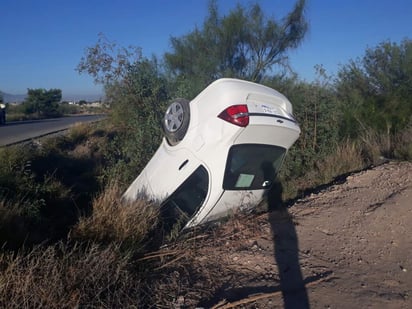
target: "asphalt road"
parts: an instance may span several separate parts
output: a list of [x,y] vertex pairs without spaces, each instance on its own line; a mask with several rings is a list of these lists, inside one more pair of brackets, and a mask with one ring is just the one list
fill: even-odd
[[104,115],[84,115],[80,116],[74,116],[51,119],[48,119],[31,121],[9,122],[4,125],[0,126],[0,146],[4,146],[20,142],[64,130],[77,123],[82,122],[91,122],[99,120],[105,117]]

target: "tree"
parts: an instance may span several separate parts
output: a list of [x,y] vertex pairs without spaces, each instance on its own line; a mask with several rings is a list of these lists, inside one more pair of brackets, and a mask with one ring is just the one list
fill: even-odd
[[411,98],[412,94],[412,40],[405,39],[400,44],[389,42],[380,43],[377,47],[367,49],[363,59],[353,60],[338,72],[337,88],[344,114],[342,130],[342,134],[355,135],[362,128],[369,127],[388,136],[402,130],[411,122],[412,106]]
[[173,51],[165,54],[165,63],[172,73],[182,79],[188,80],[192,83],[197,81],[202,87],[215,79],[222,77],[235,77],[260,82],[267,72],[271,70],[277,65],[283,68],[287,66],[287,52],[299,46],[307,32],[308,26],[304,13],[305,0],[298,0],[290,13],[280,22],[266,16],[258,3],[246,8],[239,5],[226,16],[220,17],[216,1],[210,1],[209,6],[209,14],[200,29],[197,28],[188,34],[179,38],[173,37],[171,43]]
[[139,170],[157,147],[161,137],[161,119],[166,102],[172,97],[180,96],[190,99],[204,88],[205,84],[216,78],[225,76],[242,77],[249,76],[251,80],[259,81],[273,65],[284,63],[286,51],[299,45],[307,29],[307,25],[303,13],[305,1],[299,0],[293,10],[281,24],[265,17],[262,10],[257,4],[248,10],[239,6],[226,18],[219,17],[215,1],[210,2],[210,15],[206,21],[202,30],[196,30],[181,39],[172,39],[174,53],[166,54],[165,59],[172,75],[167,75],[154,56],[150,59],[142,56],[141,48],[135,47],[121,48],[100,33],[98,41],[94,46],[87,48],[77,68],[78,73],[86,73],[92,76],[96,82],[104,85],[107,102],[112,108],[111,119],[116,122],[118,128],[125,128],[125,139],[114,146],[117,153],[113,160],[120,163],[123,161]]
[[38,88],[40,89],[28,89],[27,98],[24,103],[27,112],[32,113],[37,113],[38,116],[55,116],[59,113],[57,112],[58,106],[58,102],[60,102],[62,97],[62,91],[59,89],[49,89],[49,90]]
[[104,86],[106,94],[106,102],[115,107],[120,104],[119,98],[127,97],[133,101],[128,105],[134,105],[135,112],[146,108],[143,101],[153,97],[157,102],[166,100],[166,80],[159,68],[159,66],[156,58],[149,59],[142,56],[142,52],[140,47],[130,46],[126,48],[120,47],[114,42],[109,41],[104,35],[100,33],[98,38],[98,42],[93,46],[86,49],[85,55],[81,60],[76,69],[81,74],[86,73],[93,77],[95,82]]
[[86,73],[94,78],[95,83],[104,85],[108,85],[123,80],[127,76],[129,67],[134,64],[137,63],[143,59],[141,48],[133,46],[126,47],[120,47],[114,42],[108,40],[103,33],[99,33],[97,43],[93,46],[86,48],[85,55],[81,59],[76,69],[80,74]]
[[140,48],[131,46],[127,48],[120,47],[114,42],[109,41],[104,35],[100,33],[98,41],[95,45],[86,49],[86,53],[77,67],[78,73],[86,73],[92,76],[95,82],[103,85],[105,90],[105,103],[111,106],[110,120],[115,123],[118,133],[109,146],[114,152],[107,159],[113,164],[117,175],[119,170],[123,170],[125,179],[131,179],[136,177],[136,172],[142,169],[158,146],[161,139],[161,120],[166,102],[169,98],[168,93],[168,81],[162,72],[155,56],[150,59],[143,57]]
[[331,81],[332,77],[327,74],[325,70],[320,64],[315,66],[316,74],[315,80],[309,83],[299,80],[297,76],[275,76],[264,80],[265,84],[283,93],[293,103],[293,113],[301,129],[301,133],[294,146],[289,151],[283,171],[283,175],[289,177],[304,176],[309,170],[313,170],[317,163],[335,150],[338,143],[338,133],[337,120],[339,115],[335,90]]
[[81,60],[76,69],[79,73],[86,73],[92,76],[95,82],[104,86],[106,97],[106,104],[110,105],[112,109],[112,119],[123,125],[132,126],[136,123],[146,123],[149,118],[157,118],[159,111],[159,107],[168,99],[167,94],[167,81],[160,70],[156,58],[149,59],[142,56],[141,49],[138,47],[129,46],[128,48],[120,47],[114,42],[109,41],[103,34],[99,34],[98,42],[93,46],[86,49],[86,54]]

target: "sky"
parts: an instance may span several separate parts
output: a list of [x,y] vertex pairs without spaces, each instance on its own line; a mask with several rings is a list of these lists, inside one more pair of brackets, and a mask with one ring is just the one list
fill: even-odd
[[[110,40],[121,46],[140,46],[145,56],[157,55],[160,59],[165,52],[171,52],[170,38],[182,36],[201,26],[208,13],[208,0],[55,0],[0,0],[0,90],[10,94],[26,94],[28,88],[62,89],[63,95],[102,95],[102,86],[94,84],[93,79],[86,75],[79,75],[75,70],[87,47],[92,46],[97,42],[98,34],[102,33]],[[312,81],[315,77],[314,65],[322,64],[328,74],[335,75],[341,66],[347,64],[350,59],[356,59],[363,56],[367,48],[373,48],[383,41],[400,42],[406,38],[412,39],[412,0],[307,0],[306,14],[309,25],[309,30],[302,44],[295,50],[289,52],[290,65],[302,80]],[[267,16],[280,20],[292,9],[295,0],[217,0],[219,11],[224,16],[239,3],[246,6],[256,2],[260,4]]]

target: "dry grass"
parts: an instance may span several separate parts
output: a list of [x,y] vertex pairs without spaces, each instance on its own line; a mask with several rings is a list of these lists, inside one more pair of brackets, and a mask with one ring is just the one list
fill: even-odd
[[315,181],[321,184],[330,182],[336,177],[350,172],[359,170],[365,167],[365,163],[363,158],[361,149],[357,143],[349,140],[346,140],[337,146],[335,152],[327,156],[317,164],[316,179]]
[[118,183],[114,181],[107,186],[103,193],[98,196],[93,202],[93,211],[91,216],[85,217],[81,217],[78,223],[72,230],[71,237],[77,240],[88,241],[93,241],[101,243],[112,243],[110,242],[121,243],[129,247],[133,247],[135,251],[144,245],[144,241],[157,225],[158,221],[158,209],[151,204],[143,200],[138,200],[134,202],[126,202],[121,199],[121,191]]
[[[182,253],[186,256],[191,254],[182,248],[171,252],[166,258],[156,258],[163,255],[162,251],[153,254],[158,257],[147,255],[157,235],[153,231],[158,222],[158,210],[147,202],[124,203],[121,198],[121,191],[117,182],[110,184],[93,202],[93,212],[90,216],[81,218],[70,234],[70,240],[51,246],[38,246],[27,252],[23,250],[14,253],[0,252],[0,307],[15,308],[74,308],[78,307],[119,308],[138,308],[150,306],[156,302],[167,307],[173,300],[170,296],[170,285],[165,286],[164,282],[170,282],[169,276],[171,269],[175,269]],[[15,217],[16,213],[0,204],[0,214],[2,220]],[[138,258],[146,255],[148,258]],[[165,270],[167,275],[162,275]]]
[[337,145],[334,152],[327,155],[317,162],[312,170],[306,171],[305,176],[303,177],[292,179],[287,182],[282,180],[283,192],[282,196],[284,201],[296,198],[303,192],[308,189],[315,188],[321,185],[332,182],[336,177],[365,168],[366,166],[370,164],[365,158],[363,147],[354,141],[348,140]]
[[407,160],[412,161],[412,123],[408,128],[397,135],[394,140],[394,154],[395,158],[402,160]]
[[159,251],[150,253],[147,258],[159,260],[159,265],[154,274],[155,278],[152,288],[153,294],[152,302],[156,308],[194,308],[199,307],[209,308],[218,294],[223,290],[236,285],[238,279],[242,277],[248,270],[234,264],[230,253],[236,254],[249,248],[254,244],[253,237],[268,230],[268,226],[260,223],[267,222],[268,214],[263,214],[259,216],[252,216],[241,211],[235,211],[227,222],[208,229],[199,229],[186,234],[180,239]]
[[357,140],[347,140],[340,143],[336,148],[334,152],[327,155],[316,163],[314,169],[306,171],[304,177],[293,179],[288,182],[283,181],[283,200],[293,199],[306,190],[325,184],[332,182],[336,177],[360,170],[372,165],[378,165],[389,159],[412,160],[412,126],[393,137],[386,134],[379,134],[375,131],[371,129],[365,129]]
[[388,158],[391,157],[391,137],[387,135],[380,134],[375,131],[371,129],[365,129],[359,138],[359,142],[362,149],[363,156],[365,161],[369,165],[374,164],[378,164],[382,159],[384,157]]
[[82,140],[87,137],[90,136],[93,129],[93,125],[92,127],[89,123],[76,123],[76,124],[72,126],[68,132],[68,138],[71,140],[75,141]]
[[[15,308],[74,308],[78,307],[97,308],[170,308],[178,306],[182,296],[185,304],[194,307],[200,301],[211,297],[229,274],[222,275],[226,270],[216,263],[216,259],[205,257],[204,246],[209,247],[212,253],[217,241],[215,237],[223,241],[230,239],[236,239],[243,244],[245,231],[240,225],[240,221],[236,220],[224,228],[207,234],[189,233],[186,237],[155,251],[150,251],[147,247],[140,250],[138,258],[134,247],[125,251],[124,244],[131,236],[133,229],[119,226],[138,223],[148,228],[148,224],[140,213],[141,222],[125,220],[126,214],[117,217],[107,210],[103,215],[93,216],[88,220],[84,219],[76,228],[79,237],[81,231],[83,239],[99,238],[94,241],[61,243],[54,246],[39,246],[27,253],[21,251],[13,255],[5,253],[0,254],[0,307]],[[106,192],[101,199],[112,200],[107,197],[114,196]],[[142,246],[142,242],[135,238],[135,245]],[[150,241],[154,239],[153,234],[145,240]],[[108,224],[109,220],[119,221],[113,224]],[[117,238],[110,242],[108,238]],[[128,215],[136,214],[130,211]],[[101,200],[97,198],[95,203]],[[106,233],[106,237],[100,237]]]
[[24,223],[24,219],[22,217],[22,209],[15,204],[8,202],[4,199],[0,198],[0,245],[13,246],[17,243],[20,244],[21,240],[26,232],[26,227]]
[[3,226],[9,225],[11,221],[15,218],[21,215],[22,210],[14,204],[10,205],[6,201],[5,199],[0,199],[0,226],[5,227]]
[[47,247],[38,247],[27,254],[19,253],[15,256],[5,253],[0,254],[0,307],[5,308],[64,308],[93,307],[106,308],[139,306],[140,299],[132,299],[129,295],[139,296],[136,292],[141,288],[140,282],[130,271],[129,257],[119,250],[119,246],[113,245],[103,248],[95,244],[84,248],[78,245],[71,247],[59,243],[59,245]]
[[360,138],[365,158],[371,164],[378,164],[385,158],[389,159],[408,160],[412,160],[412,123],[408,127],[394,135],[380,134],[372,130],[365,130]]
[[[251,238],[263,228],[256,220],[239,213],[234,213],[228,222],[219,227],[206,232],[197,231],[184,235],[161,249],[152,250],[159,247],[163,238],[161,224],[158,210],[143,199],[130,204],[121,200],[122,189],[118,182],[112,181],[101,194],[94,199],[92,213],[88,216],[81,217],[69,234],[70,241],[52,246],[36,247],[28,252],[0,253],[0,307],[15,308],[70,308],[81,307],[118,308],[122,307],[135,308],[167,308],[183,306],[194,307],[211,299],[233,277],[233,269],[227,266],[219,254],[218,248],[230,242],[233,251],[242,250]],[[386,142],[370,133],[362,137],[362,143],[347,141],[338,146],[335,151],[318,162],[315,169],[293,183],[294,195],[284,188],[284,199],[295,197],[297,190],[309,188],[329,182],[339,175],[363,168],[367,162],[372,162],[381,155]],[[15,226],[13,219],[19,218],[19,209],[14,209],[0,200],[0,226]],[[411,134],[399,137],[399,150],[407,154],[411,152]],[[80,141],[88,132],[86,127],[80,126],[74,128],[72,139]]]

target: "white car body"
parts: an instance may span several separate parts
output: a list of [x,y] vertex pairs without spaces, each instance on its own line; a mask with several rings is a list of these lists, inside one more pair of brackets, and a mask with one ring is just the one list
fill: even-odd
[[[235,208],[253,206],[260,202],[271,184],[288,150],[297,139],[301,130],[292,115],[292,105],[285,96],[273,89],[259,84],[235,79],[223,78],[212,83],[190,102],[190,120],[186,134],[180,142],[172,147],[165,137],[160,146],[145,168],[125,192],[124,197],[128,200],[135,200],[142,194],[149,198],[169,207],[179,207],[179,202],[183,199],[193,199],[200,205],[190,206],[185,228],[192,227],[222,217]],[[233,105],[247,106],[247,112],[234,115],[232,119],[248,118],[248,125],[241,126],[222,120],[221,113]],[[237,168],[247,161],[250,168],[252,160],[259,163],[256,173],[252,171],[236,173]],[[274,153],[277,157],[268,163],[267,157]]]

